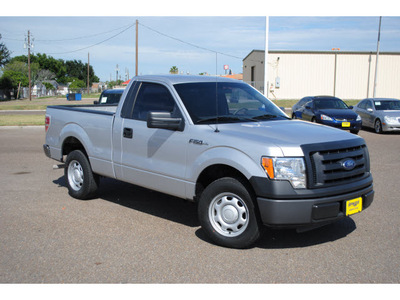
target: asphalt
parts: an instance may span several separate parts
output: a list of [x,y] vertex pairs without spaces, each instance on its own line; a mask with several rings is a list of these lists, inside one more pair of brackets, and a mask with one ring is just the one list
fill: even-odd
[[75,200],[68,195],[62,170],[52,170],[55,161],[45,157],[42,148],[45,136],[44,127],[12,127],[0,128],[0,179],[2,191],[0,197],[0,283],[265,283],[400,283],[400,233],[399,168],[400,134],[378,135],[372,132],[362,130],[359,135],[365,138],[369,148],[375,188],[375,200],[367,210],[333,224],[306,233],[297,233],[293,230],[278,230],[266,229],[262,237],[252,248],[245,250],[228,249],[216,246],[206,237],[199,224],[196,213],[196,205],[175,198],[111,179],[102,179],[99,198],[87,201]]

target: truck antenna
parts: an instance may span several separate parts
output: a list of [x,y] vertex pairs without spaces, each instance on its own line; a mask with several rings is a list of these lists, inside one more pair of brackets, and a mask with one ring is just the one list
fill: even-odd
[[217,76],[218,68],[218,60],[217,58],[218,54],[219,53],[215,52],[216,56],[216,88],[216,128],[214,132],[218,133],[219,131],[220,133],[218,126],[219,111],[218,110],[218,74]]

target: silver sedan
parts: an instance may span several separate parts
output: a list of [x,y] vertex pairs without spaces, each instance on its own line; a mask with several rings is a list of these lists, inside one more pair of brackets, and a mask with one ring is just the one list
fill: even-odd
[[359,102],[353,109],[356,113],[360,115],[362,120],[362,126],[369,127],[374,129],[376,133],[381,133],[387,131],[396,131],[400,132],[400,100],[396,99],[386,98],[368,98]]

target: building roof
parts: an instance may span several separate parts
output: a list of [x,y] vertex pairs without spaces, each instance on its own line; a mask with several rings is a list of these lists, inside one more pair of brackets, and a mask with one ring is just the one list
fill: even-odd
[[[376,51],[353,51],[331,50],[324,51],[302,50],[269,50],[268,53],[271,54],[279,54],[277,53],[288,54],[329,54],[366,54],[364,55],[371,54],[376,54]],[[400,55],[400,52],[379,52],[379,55]],[[251,54],[255,52],[263,53],[266,51],[264,50],[259,50],[253,49],[243,60],[243,61],[247,59]]]

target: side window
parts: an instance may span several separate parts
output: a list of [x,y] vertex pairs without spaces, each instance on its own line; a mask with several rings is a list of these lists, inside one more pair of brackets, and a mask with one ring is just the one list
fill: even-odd
[[361,101],[359,105],[357,106],[362,109],[366,109],[366,105],[367,101]]
[[134,82],[127,94],[123,104],[123,106],[121,110],[121,117],[124,118],[131,118],[132,114],[133,107],[134,101],[136,97],[138,88],[140,85],[140,83],[136,82]]
[[137,95],[133,110],[132,118],[137,120],[141,120],[146,121],[148,112],[152,111],[161,112],[168,112],[173,113],[177,111],[177,108],[174,100],[168,89],[166,87],[159,84],[147,83],[142,83]]
[[373,108],[372,105],[371,101],[367,101],[365,108],[366,109],[371,108],[372,109]]
[[300,100],[299,105],[300,106],[304,107],[306,103],[311,99],[309,98],[304,98]]

